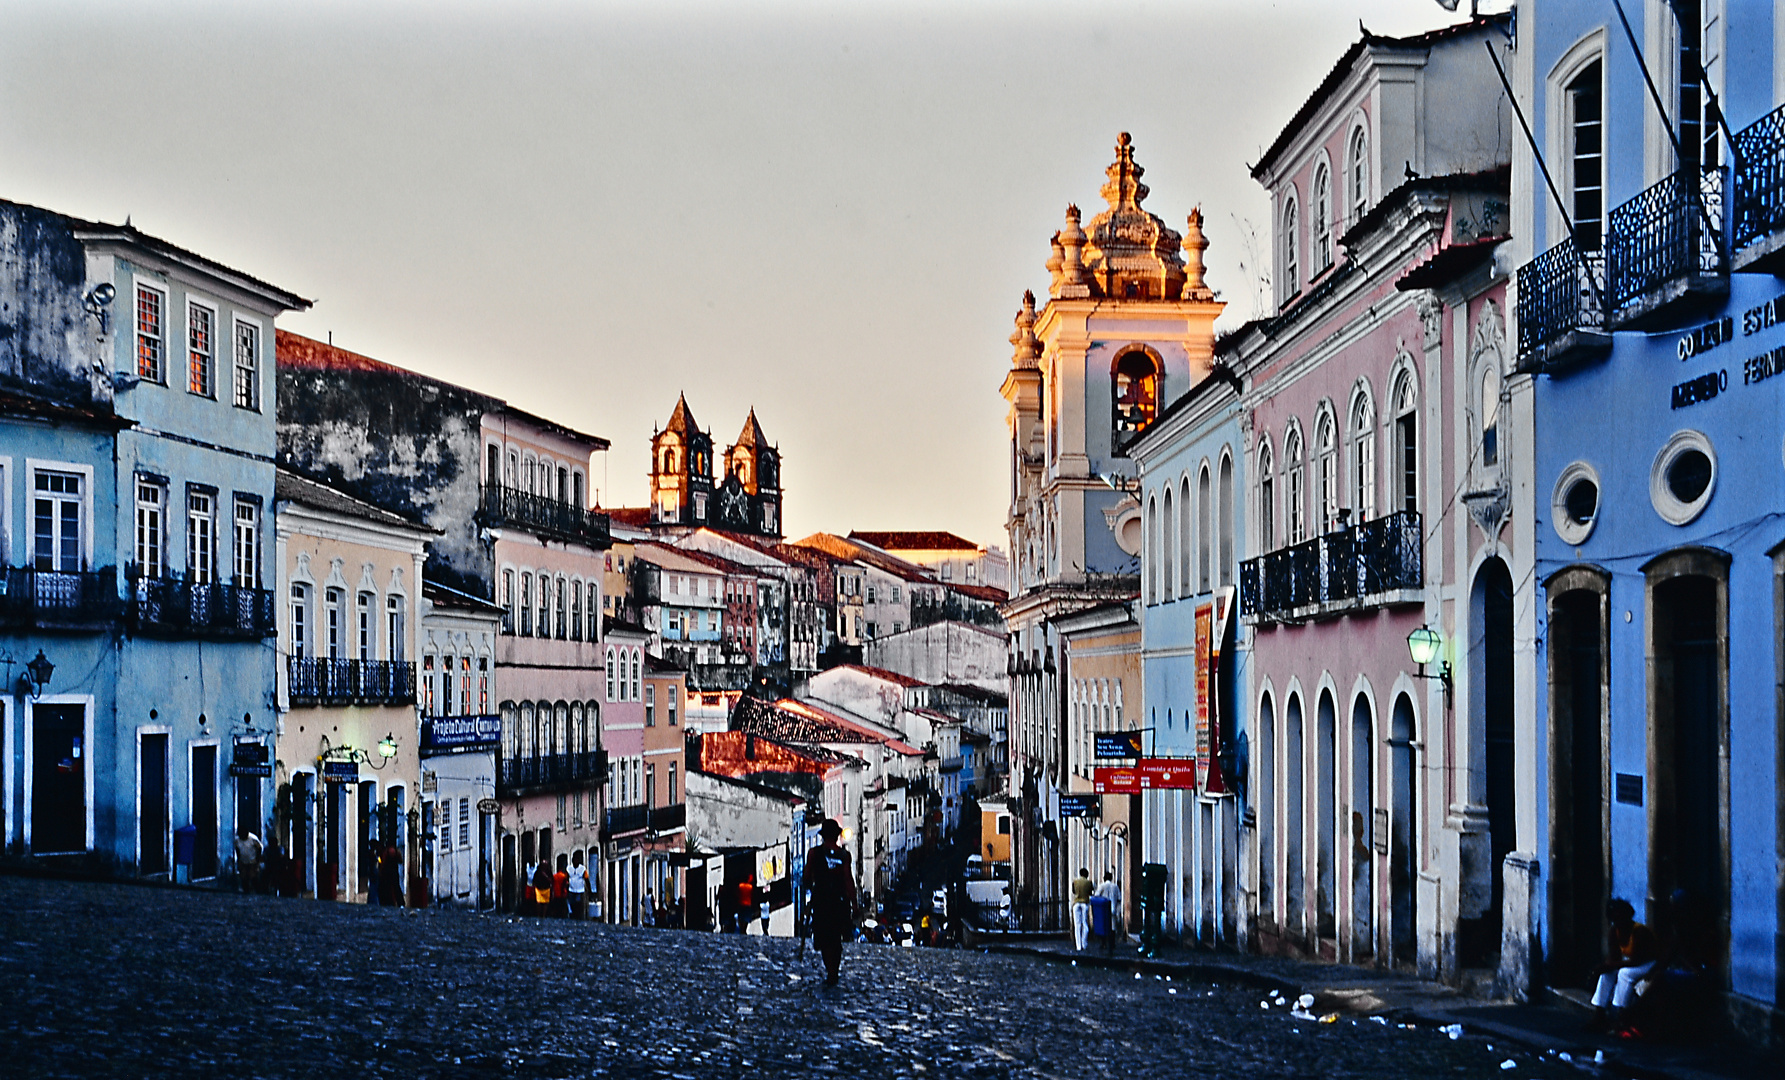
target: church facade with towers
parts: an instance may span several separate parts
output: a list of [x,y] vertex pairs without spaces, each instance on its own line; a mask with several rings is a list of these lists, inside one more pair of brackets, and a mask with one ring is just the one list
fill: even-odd
[[684,396],[680,396],[666,425],[652,436],[649,524],[652,528],[670,530],[708,528],[777,540],[783,535],[780,451],[766,437],[752,408],[737,439],[716,463],[712,434],[699,427]]

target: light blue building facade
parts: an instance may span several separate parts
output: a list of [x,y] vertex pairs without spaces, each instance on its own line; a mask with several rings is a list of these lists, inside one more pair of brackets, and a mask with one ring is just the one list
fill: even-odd
[[1785,59],[1776,47],[1775,5],[1704,2],[1626,4],[1641,59],[1611,6],[1597,3],[1521,4],[1514,85],[1536,144],[1516,157],[1514,181],[1519,366],[1535,377],[1531,499],[1534,504],[1540,601],[1537,781],[1539,864],[1535,967],[1551,986],[1583,985],[1602,952],[1606,900],[1629,899],[1642,919],[1704,961],[1705,978],[1740,1031],[1777,1039],[1779,989],[1785,977],[1785,823],[1779,791],[1785,784],[1785,444],[1785,287],[1775,275],[1785,267]]
[[0,373],[17,400],[0,443],[0,507],[8,586],[5,652],[17,668],[41,650],[54,669],[43,686],[12,683],[6,727],[7,842],[19,854],[85,856],[117,872],[201,880],[224,871],[238,821],[263,835],[273,803],[263,751],[273,720],[275,606],[267,567],[274,468],[273,319],[307,301],[138,231],[6,204],[3,210],[12,352]]
[[1200,759],[1197,788],[1142,791],[1142,859],[1167,866],[1166,928],[1179,936],[1209,943],[1235,943],[1239,929],[1234,900],[1239,895],[1241,806],[1233,783],[1234,751],[1246,741],[1241,707],[1244,635],[1235,608],[1235,575],[1243,543],[1244,441],[1237,379],[1219,368],[1170,404],[1128,450],[1139,469],[1139,495],[1147,550],[1157,555],[1144,561],[1141,587],[1142,669],[1145,709],[1143,750],[1162,758]]

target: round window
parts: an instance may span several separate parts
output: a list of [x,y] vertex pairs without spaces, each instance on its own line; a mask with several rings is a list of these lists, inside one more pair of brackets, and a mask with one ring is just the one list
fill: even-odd
[[1651,500],[1657,512],[1670,524],[1685,525],[1696,519],[1704,510],[1714,494],[1717,472],[1716,453],[1707,437],[1697,431],[1683,430],[1671,437],[1656,456],[1651,472]]
[[1601,489],[1600,480],[1593,466],[1578,460],[1566,467],[1558,478],[1552,493],[1551,520],[1557,535],[1570,546],[1580,546],[1590,536],[1597,521]]

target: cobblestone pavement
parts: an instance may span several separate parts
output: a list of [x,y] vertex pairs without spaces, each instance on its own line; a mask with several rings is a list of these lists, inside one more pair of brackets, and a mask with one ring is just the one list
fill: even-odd
[[1261,1008],[1258,989],[1140,977],[1032,959],[954,951],[851,946],[840,988],[824,989],[814,955],[791,942],[440,912],[419,913],[168,889],[0,878],[0,1076],[456,1077],[731,1076],[1200,1077],[1553,1078],[1575,1075],[1569,1066],[1475,1038],[1344,1019],[1326,1024],[1291,1018],[1286,1007]]

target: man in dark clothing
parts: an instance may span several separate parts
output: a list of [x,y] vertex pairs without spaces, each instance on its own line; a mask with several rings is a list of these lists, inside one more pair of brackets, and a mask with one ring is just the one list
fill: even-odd
[[833,986],[838,982],[844,938],[852,932],[856,903],[856,890],[850,856],[839,844],[841,828],[834,819],[826,819],[820,828],[823,844],[808,851],[802,881],[808,897],[806,908],[816,948],[823,959],[827,973],[826,985]]

